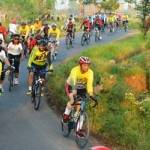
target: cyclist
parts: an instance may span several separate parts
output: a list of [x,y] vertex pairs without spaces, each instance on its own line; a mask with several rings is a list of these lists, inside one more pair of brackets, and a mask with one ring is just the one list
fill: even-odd
[[72,31],[73,39],[75,39],[76,26],[75,19],[73,15],[71,14],[69,17],[68,21],[67,19],[67,24],[68,24],[70,20],[71,20],[71,21],[73,24],[73,30]]
[[13,38],[12,42],[9,43],[7,48],[8,58],[11,65],[12,63],[12,59],[14,59],[15,75],[14,84],[17,84],[15,85],[19,84],[19,79],[18,81],[19,75],[19,70],[20,64],[20,60],[23,59],[23,51],[22,44],[20,42],[20,36],[19,34],[15,34],[14,36],[13,34]]
[[0,37],[3,41],[3,43],[5,43],[7,34],[7,30],[5,26],[4,27],[0,21]]
[[125,24],[128,24],[128,15],[125,14],[124,16],[123,14],[122,21],[123,26],[125,26]]
[[[97,15],[94,21],[94,27],[98,29],[99,33],[101,33],[101,29],[103,25],[103,23],[99,16],[100,15]],[[100,34],[99,39],[102,39],[101,35]]]
[[[47,48],[47,42],[45,40],[41,39],[38,44],[38,45],[34,47],[32,52],[29,58],[28,63],[29,74],[28,77],[28,85],[29,85],[27,94],[31,94],[32,89],[33,75],[35,74],[33,74],[35,70],[39,71],[41,70],[45,70],[47,66],[47,60],[49,64],[51,63],[49,55],[50,52],[49,51]],[[43,81],[45,78],[45,74],[42,74]]]
[[27,48],[28,42],[27,44],[27,39],[29,35],[30,29],[28,25],[24,22],[23,22],[19,28],[19,33],[21,37],[22,42],[22,46],[24,51],[25,58],[27,56],[27,52],[28,46]]
[[20,36],[24,39],[22,40],[26,40],[29,35],[29,30],[30,32],[29,26],[27,26],[25,22],[22,22],[20,27],[19,28],[19,32]]
[[33,26],[33,32],[34,34],[38,34],[41,30],[42,26],[42,21],[41,21],[37,18],[35,21],[35,22]]
[[50,28],[48,24],[49,23],[45,23],[42,29],[44,35],[43,35],[45,39],[48,39],[49,34],[48,36],[49,33],[49,30]]
[[[93,96],[93,72],[90,68],[91,61],[90,60],[88,57],[81,56],[79,60],[79,65],[75,67],[72,69],[70,74],[66,82],[65,89],[67,95],[69,99],[69,100],[66,107],[65,111],[63,115],[63,121],[66,122],[69,120],[69,116],[72,108],[72,106],[74,103],[74,97],[77,93],[77,90],[78,86],[82,85],[86,88],[87,92],[90,96]],[[77,110],[76,115],[78,115],[78,111]]]
[[56,49],[56,48],[59,44],[60,32],[60,31],[56,24],[54,22],[51,26],[50,30],[49,28],[49,33],[48,33],[52,43],[53,41],[55,43],[54,52],[51,53],[54,53],[54,59],[56,59],[57,53],[58,53]]
[[6,53],[3,47],[1,45],[0,48],[0,96],[2,94],[3,90],[3,82],[5,77],[4,66],[6,63],[9,67],[10,65],[10,64],[6,56]]
[[85,17],[80,27],[81,30],[82,26],[84,26],[84,31],[89,31],[89,33],[92,28],[90,21],[88,17]]
[[72,39],[73,35],[74,29],[74,24],[71,17],[70,19],[69,17],[69,20],[67,24],[66,25],[66,30],[68,36],[69,34]]
[[107,17],[107,21],[110,29],[110,32],[114,32],[114,27],[115,19],[114,15],[110,13],[111,14]]

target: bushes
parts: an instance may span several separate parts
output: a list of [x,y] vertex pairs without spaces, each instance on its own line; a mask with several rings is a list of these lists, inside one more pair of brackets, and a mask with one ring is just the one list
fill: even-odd
[[[94,86],[100,84],[104,85],[102,91],[98,90],[96,94],[97,94],[99,102],[99,106],[93,110],[89,109],[88,111],[90,119],[90,124],[91,130],[93,134],[103,138],[105,142],[113,147],[118,147],[119,150],[149,150],[150,148],[149,137],[150,139],[150,120],[149,116],[150,106],[149,100],[145,99],[146,98],[142,99],[138,96],[145,88],[142,90],[134,90],[138,87],[146,84],[143,82],[145,79],[145,69],[147,65],[146,58],[150,52],[145,50],[146,43],[139,34],[138,36],[132,37],[126,40],[122,40],[109,45],[99,46],[89,48],[80,55],[89,56],[92,60],[92,64],[91,66],[94,71],[95,77]],[[66,98],[65,93],[63,89],[66,79],[68,76],[72,67],[77,63],[79,57],[75,57],[74,59],[68,60],[59,66],[56,70],[54,75],[50,77],[49,82],[49,88],[50,92],[53,96],[54,102],[58,109],[62,111],[66,103]],[[124,59],[127,54],[137,51],[137,47],[143,50],[140,54]],[[118,63],[116,63],[115,59],[121,56],[122,60]],[[125,47],[125,49],[122,48]]]

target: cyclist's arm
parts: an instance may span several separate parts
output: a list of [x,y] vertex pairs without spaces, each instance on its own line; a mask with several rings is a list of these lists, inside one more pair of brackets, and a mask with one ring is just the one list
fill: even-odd
[[60,34],[60,30],[58,29],[57,28],[57,33],[56,40],[59,41]]
[[87,85],[87,91],[90,96],[93,96],[93,71],[91,71],[88,76]]
[[31,67],[31,65],[36,56],[35,53],[36,50],[33,49],[31,54],[30,55],[28,62],[28,67]]
[[29,27],[26,27],[26,32],[25,39],[27,39],[30,31]]
[[72,69],[70,74],[67,80],[67,82],[70,86],[71,85],[73,91],[77,90],[76,89],[76,81],[77,83],[76,75],[76,71],[75,73],[74,69]]

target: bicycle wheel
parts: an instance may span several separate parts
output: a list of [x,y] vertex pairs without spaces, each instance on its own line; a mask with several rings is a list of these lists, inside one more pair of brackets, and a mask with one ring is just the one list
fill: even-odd
[[69,49],[69,37],[67,35],[65,41],[67,49]]
[[71,125],[72,123],[73,122],[69,121],[66,123],[64,123],[63,118],[61,122],[61,127],[62,133],[64,137],[69,137],[69,136],[71,132]]
[[12,90],[14,78],[14,74],[11,70],[8,77],[9,85],[9,92],[13,91]]
[[91,40],[90,34],[87,34],[86,41],[87,46],[90,42]]
[[83,34],[81,38],[81,45],[84,46],[86,41],[86,36]]
[[[87,113],[83,112],[78,119],[76,126],[76,140],[75,138],[76,143],[80,148],[84,148],[88,142],[89,134],[89,121]],[[82,132],[82,136],[81,137],[78,133],[78,131],[81,131]]]
[[33,98],[35,99],[33,99],[34,107],[35,110],[38,110],[40,105],[41,99],[41,92],[42,88],[41,90],[41,84],[36,84],[38,85],[35,85],[34,89],[34,93],[32,94],[34,94]]
[[97,30],[95,33],[95,41],[96,43],[99,39],[98,35],[99,37]]

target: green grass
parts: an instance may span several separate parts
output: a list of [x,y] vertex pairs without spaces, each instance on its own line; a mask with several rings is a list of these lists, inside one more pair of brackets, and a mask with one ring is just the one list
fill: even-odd
[[[137,35],[123,40],[116,41],[116,42],[101,46],[93,46],[87,49],[74,58],[68,59],[58,66],[53,75],[49,78],[48,85],[50,96],[49,100],[48,100],[50,104],[55,106],[56,110],[62,113],[64,109],[67,102],[67,98],[65,94],[64,88],[65,82],[70,72],[71,68],[77,64],[80,55],[85,55],[90,57],[92,61],[92,65],[91,66],[95,73],[95,77],[94,86],[99,83],[101,78],[101,82],[104,88],[102,92],[96,92],[98,98],[99,104],[98,108],[88,111],[90,118],[91,125],[90,123],[91,132],[98,137],[103,137],[104,141],[109,145],[112,145],[112,147],[116,147],[120,150],[150,150],[149,136],[150,138],[150,127],[149,123],[150,121],[145,114],[150,113],[150,109],[147,109],[149,103],[142,103],[138,104],[138,98],[137,98],[140,93],[135,91],[125,82],[124,77],[137,74],[145,74],[145,60],[150,54],[146,47],[148,40],[144,40],[140,34]],[[131,53],[135,52],[140,49],[142,50],[140,54],[127,58],[126,57]],[[115,60],[118,58],[122,58],[120,62],[116,64],[111,60]],[[143,108],[145,112],[140,109]]]

